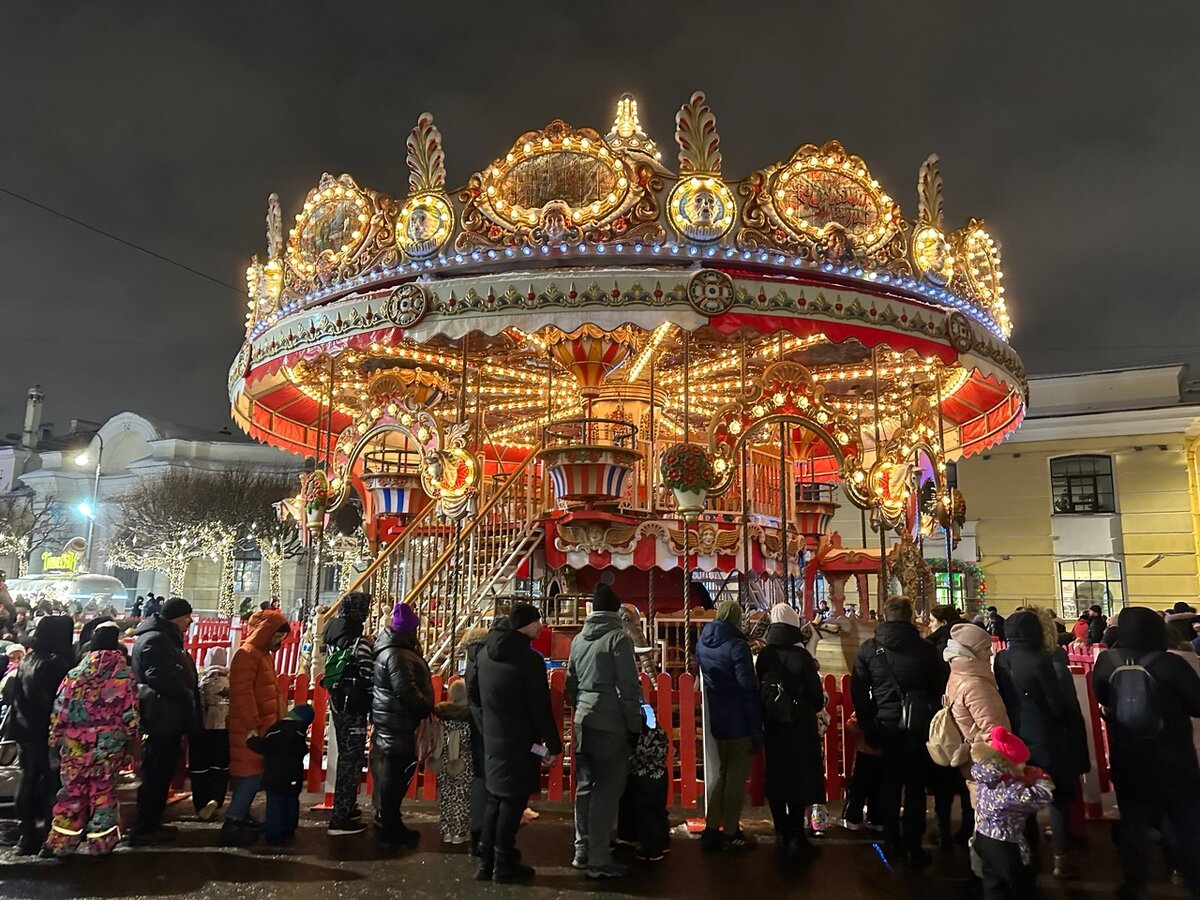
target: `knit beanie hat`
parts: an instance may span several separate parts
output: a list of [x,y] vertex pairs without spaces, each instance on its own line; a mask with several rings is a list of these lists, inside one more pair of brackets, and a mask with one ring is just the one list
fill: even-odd
[[770,622],[773,624],[786,624],[798,628],[800,627],[800,620],[797,611],[789,605],[785,603],[780,603],[773,606],[770,611]]
[[716,619],[726,621],[735,627],[740,629],[742,622],[742,609],[739,603],[735,600],[727,600],[720,603],[717,608]]
[[119,639],[120,635],[119,628],[115,622],[103,622],[93,630],[89,646],[91,650],[110,650],[115,651],[120,649]]
[[1026,744],[1017,736],[1001,726],[995,726],[990,733],[989,742],[993,749],[1014,765],[1023,765],[1030,759],[1030,751]]
[[419,619],[417,615],[407,603],[399,602],[393,609],[391,624],[391,630],[396,633],[415,633],[419,626]]
[[984,660],[990,659],[992,648],[992,636],[982,628],[976,625],[968,623],[961,623],[953,626],[950,632],[950,639],[969,650],[977,659]]
[[619,610],[620,606],[620,600],[609,584],[600,583],[595,586],[593,597],[593,610],[599,612],[614,612]]
[[189,615],[193,612],[193,608],[187,600],[179,597],[172,597],[163,604],[159,612],[161,618],[169,620]]
[[306,704],[302,704],[294,707],[285,717],[285,719],[301,723],[306,728],[311,725],[314,719],[314,712],[312,706]]
[[344,596],[339,605],[339,613],[341,617],[361,623],[365,622],[369,613],[371,602],[370,594],[363,592],[354,592]]
[[512,606],[508,617],[510,624],[514,630],[518,630],[536,621],[540,620],[541,614],[538,608],[528,603],[517,603]]

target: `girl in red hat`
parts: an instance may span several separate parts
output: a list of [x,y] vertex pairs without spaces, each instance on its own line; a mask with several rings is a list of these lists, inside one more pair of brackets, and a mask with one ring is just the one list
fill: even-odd
[[1031,898],[1040,896],[1036,884],[1036,875],[1030,863],[1030,851],[1024,836],[1027,817],[1051,803],[1054,785],[1041,769],[1026,765],[1031,753],[1022,740],[1002,726],[992,728],[988,743],[977,743],[972,750],[971,778],[978,784],[976,811],[976,834],[973,840],[973,863],[983,882],[985,900],[1004,898]]

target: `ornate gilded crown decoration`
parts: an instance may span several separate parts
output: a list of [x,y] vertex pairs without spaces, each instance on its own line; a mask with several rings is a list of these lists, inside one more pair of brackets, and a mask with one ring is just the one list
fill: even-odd
[[[664,448],[679,443],[704,447],[708,497],[741,498],[743,471],[759,453],[784,457],[810,480],[840,484],[848,498],[888,525],[914,520],[910,502],[919,472],[941,489],[946,461],[993,446],[1020,424],[1027,389],[1021,361],[1011,347],[999,247],[980,218],[948,227],[939,158],[932,154],[919,167],[914,218],[909,219],[863,160],[834,140],[804,144],[739,178],[724,171],[718,118],[699,91],[674,116],[677,171],[667,168],[650,120],[631,95],[621,95],[607,133],[557,120],[521,135],[459,187],[448,186],[442,136],[429,112],[421,114],[405,143],[408,191],[401,200],[362,186],[349,174],[320,176],[285,235],[278,197],[268,201],[266,258],[254,257],[247,271],[246,339],[228,380],[234,418],[251,435],[313,458],[329,477],[331,509],[365,487],[410,482],[454,518],[469,518],[487,507],[489,488],[520,459],[552,478],[558,511],[601,501],[623,510],[655,510],[667,495],[656,466]],[[678,506],[698,516],[706,501],[692,497]]]

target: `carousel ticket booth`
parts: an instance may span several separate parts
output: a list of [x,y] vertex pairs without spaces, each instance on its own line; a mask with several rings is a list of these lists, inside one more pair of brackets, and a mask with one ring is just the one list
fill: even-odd
[[[1012,348],[997,247],[982,221],[944,222],[938,159],[921,165],[909,215],[859,159],[836,142],[805,145],[740,177],[724,171],[716,116],[697,93],[674,116],[674,166],[640,122],[636,101],[624,96],[606,133],[556,120],[502,147],[472,148],[459,136],[453,151],[492,159],[460,186],[447,185],[442,137],[430,114],[422,115],[407,140],[408,182],[397,197],[361,185],[350,175],[325,175],[285,218],[278,199],[269,199],[266,254],[250,263],[245,341],[228,375],[234,419],[251,436],[317,461],[289,507],[313,533],[344,503],[362,503],[373,560],[352,587],[372,593],[379,615],[403,598],[421,617],[423,646],[434,670],[451,669],[463,634],[520,599],[539,603],[553,629],[547,653],[557,659],[601,578],[638,609],[669,668],[689,667],[693,635],[706,618],[692,599],[700,580],[713,600],[736,599],[751,610],[789,602],[811,616],[814,581],[822,572],[839,612],[846,585],[854,584],[865,613],[864,575],[881,569],[886,533],[915,529],[917,485],[928,483],[933,512],[947,496],[946,461],[992,447],[1020,424],[1026,401],[1023,368]],[[834,508],[847,503],[865,510],[873,533],[863,547],[838,547],[827,532]]]

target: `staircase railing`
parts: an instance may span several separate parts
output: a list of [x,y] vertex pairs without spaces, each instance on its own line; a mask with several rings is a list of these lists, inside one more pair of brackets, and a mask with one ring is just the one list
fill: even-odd
[[423,641],[431,668],[438,670],[448,666],[462,631],[481,621],[488,611],[482,607],[494,588],[516,576],[514,562],[536,537],[539,528],[540,492],[535,448],[514,471],[506,475],[469,521],[451,526],[455,531],[438,556],[413,581],[403,597],[422,619]]

